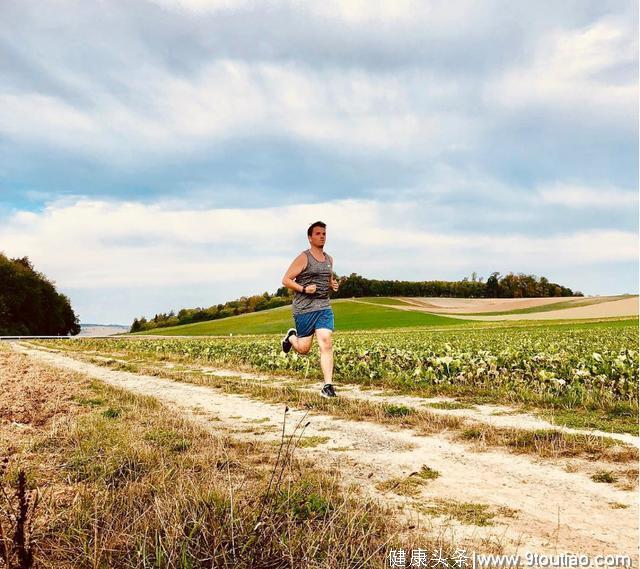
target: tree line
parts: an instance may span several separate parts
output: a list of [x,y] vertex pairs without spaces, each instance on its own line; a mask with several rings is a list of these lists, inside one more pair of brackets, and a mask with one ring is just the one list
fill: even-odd
[[221,304],[213,305],[207,308],[182,308],[177,314],[172,310],[168,313],[160,313],[148,320],[144,317],[134,319],[130,329],[130,333],[149,330],[156,328],[195,323],[203,321],[215,320],[232,316],[275,308],[286,305],[293,302],[288,290],[283,286],[273,295],[267,292],[261,295],[247,296]]
[[501,276],[499,272],[494,272],[484,282],[484,277],[479,277],[475,272],[469,277],[465,277],[460,281],[407,281],[367,279],[354,273],[343,280],[337,293],[332,294],[333,298],[345,298],[369,296],[443,297],[466,298],[513,298],[536,297],[578,296],[583,296],[583,293],[548,281],[546,277],[538,277],[534,275],[518,274],[511,273]]
[[[499,272],[494,272],[485,280],[474,272],[470,278],[465,277],[460,281],[399,281],[367,279],[355,273],[347,277],[342,277],[339,291],[331,294],[333,298],[343,298],[379,296],[440,297],[473,298],[512,298],[533,297],[584,296],[581,292],[550,282],[544,277],[539,278],[534,275],[516,274],[511,273],[501,276]],[[244,297],[206,308],[183,308],[176,314],[173,310],[168,313],[160,313],[148,320],[144,317],[134,319],[129,332],[147,331],[156,328],[173,326],[217,319],[284,306],[292,303],[293,293],[285,287],[281,287],[273,295],[266,292],[261,295]]]
[[0,335],[77,335],[80,331],[80,325],[68,298],[63,294],[57,292],[53,283],[43,274],[35,270],[28,257],[11,259],[0,252]]

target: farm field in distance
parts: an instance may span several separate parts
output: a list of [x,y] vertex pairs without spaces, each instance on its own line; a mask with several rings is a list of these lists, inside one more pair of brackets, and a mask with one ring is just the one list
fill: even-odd
[[[444,316],[419,312],[400,311],[388,306],[368,304],[349,300],[334,300],[332,304],[336,321],[336,327],[342,330],[361,330],[387,328],[444,326],[451,325],[458,326],[465,321]],[[193,335],[266,334],[286,331],[292,325],[291,306],[285,306],[279,308],[235,316],[222,319],[166,328],[155,328],[146,332],[140,332],[136,335],[152,334],[165,335]]]
[[526,298],[492,298],[482,299],[460,298],[406,298],[396,299],[405,303],[395,307],[405,310],[415,310],[473,320],[495,321],[502,320],[546,320],[592,318],[637,317],[639,313],[639,295],[626,295],[587,297],[548,297]]
[[[553,322],[584,320],[585,321],[626,319],[638,316],[638,296],[623,295],[614,297],[572,298],[558,297],[527,299],[479,299],[368,297],[334,300],[332,304],[336,322],[336,329],[344,331],[395,328],[425,328],[479,324],[479,321],[510,321],[526,323],[532,320],[542,320]],[[221,319],[165,328],[155,328],[138,334],[198,336],[240,334],[266,334],[283,332],[292,325],[291,306],[278,308]],[[492,308],[509,309],[497,312]],[[580,309],[592,312],[581,314]],[[480,308],[484,312],[476,312]]]

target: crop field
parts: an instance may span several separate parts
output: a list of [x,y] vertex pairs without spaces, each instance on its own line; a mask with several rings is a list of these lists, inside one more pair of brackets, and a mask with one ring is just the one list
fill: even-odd
[[[334,366],[338,381],[381,387],[405,393],[428,395],[444,394],[479,399],[535,404],[560,410],[603,411],[628,417],[628,429],[637,430],[635,418],[638,402],[638,325],[634,320],[603,323],[546,326],[481,328],[430,331],[424,330],[381,331],[364,333],[338,333],[334,341]],[[278,335],[221,338],[160,340],[156,339],[88,339],[69,343],[68,349],[153,358],[172,358],[185,361],[196,360],[217,365],[240,366],[256,370],[320,378],[317,353],[309,357],[281,353]]]

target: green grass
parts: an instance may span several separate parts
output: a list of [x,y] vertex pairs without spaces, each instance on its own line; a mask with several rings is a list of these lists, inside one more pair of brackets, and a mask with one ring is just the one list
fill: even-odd
[[496,514],[488,504],[470,503],[463,503],[452,500],[436,499],[433,504],[423,508],[425,512],[436,516],[440,516],[454,519],[466,525],[485,526],[494,525],[493,519]]
[[[384,306],[376,306],[345,300],[332,301],[336,328],[342,331],[392,328],[461,325],[471,322],[465,320],[455,319],[428,313],[403,311]],[[144,333],[170,336],[177,335],[194,335],[265,334],[282,332],[293,325],[290,305],[274,309],[236,316],[223,319],[167,328],[157,328]]]
[[403,405],[385,404],[384,409],[385,415],[392,417],[404,417],[414,413],[414,409]]
[[612,472],[608,471],[598,471],[590,477],[594,482],[601,483],[614,483],[617,481],[617,477]]

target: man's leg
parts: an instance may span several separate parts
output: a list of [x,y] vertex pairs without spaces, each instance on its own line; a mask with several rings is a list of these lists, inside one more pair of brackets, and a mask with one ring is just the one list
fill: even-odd
[[289,341],[293,349],[298,353],[303,355],[309,352],[312,344],[313,336],[309,336],[300,338],[295,335],[289,336]]
[[333,360],[332,337],[332,329],[317,328],[315,332],[319,347],[320,353],[320,362],[325,384],[333,384]]

